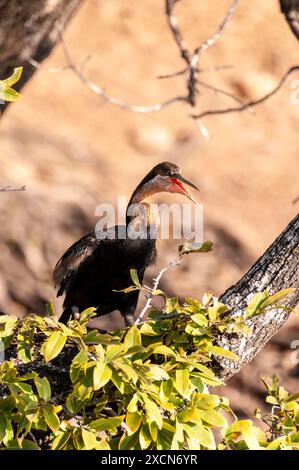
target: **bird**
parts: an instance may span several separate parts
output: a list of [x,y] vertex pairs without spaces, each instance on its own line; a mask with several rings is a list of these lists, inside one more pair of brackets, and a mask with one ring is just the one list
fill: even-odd
[[[197,191],[198,189],[194,184],[184,178],[178,165],[170,162],[162,162],[155,166],[142,180],[133,192],[127,207],[125,226],[119,225],[113,227],[115,235],[113,238],[100,236],[94,231],[84,236],[74,243],[61,257],[54,268],[53,277],[54,283],[57,288],[57,297],[65,294],[62,314],[59,321],[65,324],[77,313],[81,312],[90,307],[94,307],[97,318],[116,310],[120,311],[126,326],[134,325],[134,316],[140,291],[136,289],[126,293],[122,291],[132,285],[131,270],[135,270],[141,284],[146,268],[155,262],[157,256],[156,245],[159,222],[158,217],[151,214],[148,198],[157,193],[164,192],[181,194],[196,202],[184,186],[188,185]],[[145,236],[136,236],[140,228],[145,229]]]

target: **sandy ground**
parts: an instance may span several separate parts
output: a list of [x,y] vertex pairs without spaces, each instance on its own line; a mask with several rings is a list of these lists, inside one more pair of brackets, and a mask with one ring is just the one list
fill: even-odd
[[[2,193],[0,220],[1,244],[0,309],[21,315],[30,311],[44,312],[44,302],[56,296],[51,280],[51,272],[57,260],[70,244],[95,226],[95,207],[102,202],[116,203],[118,195],[129,196],[144,174],[156,163],[166,160],[178,163],[186,176],[201,188],[199,199],[204,207],[204,236],[216,242],[212,254],[188,256],[181,267],[167,274],[161,286],[171,294],[199,297],[208,289],[218,295],[240,278],[298,212],[298,204],[292,204],[299,194],[298,183],[299,158],[298,129],[299,106],[291,103],[292,83],[299,75],[294,75],[277,95],[251,113],[246,112],[206,118],[203,122],[211,137],[205,140],[189,116],[190,108],[180,103],[155,114],[135,114],[106,104],[83,85],[69,70],[50,74],[46,67],[65,65],[62,51],[59,45],[23,91],[23,100],[9,108],[0,127],[2,185],[27,186],[26,193]],[[149,105],[185,92],[183,77],[161,80],[157,76],[180,70],[183,65],[166,24],[162,1],[87,0],[66,31],[66,41],[74,61],[79,64],[91,55],[84,69],[84,74],[112,95],[129,103]],[[202,73],[201,80],[236,94],[244,100],[254,99],[271,90],[288,67],[298,62],[299,44],[290,32],[275,2],[253,0],[241,4],[222,39],[201,58],[202,69],[225,65],[232,68],[219,71],[209,70]],[[298,368],[292,364],[291,341],[299,337],[298,320],[294,317],[251,365],[228,384],[225,391],[232,399],[233,406],[244,415],[260,404],[261,390],[258,376],[278,372],[291,389],[298,390]],[[185,0],[177,6],[177,13],[188,42],[195,47],[214,31],[230,2]],[[160,241],[158,263],[148,272],[148,280],[160,269],[176,257],[178,241]],[[201,87],[197,111],[232,105],[230,100]],[[157,202],[174,200],[159,194]],[[113,320],[121,324],[117,313]]]

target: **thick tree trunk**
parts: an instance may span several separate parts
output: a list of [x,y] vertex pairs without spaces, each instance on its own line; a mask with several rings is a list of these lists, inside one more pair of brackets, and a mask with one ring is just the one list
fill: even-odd
[[[59,26],[66,24],[81,2],[81,0],[32,0],[28,1],[14,0],[0,0],[0,79],[9,76],[14,67],[23,66],[24,68],[22,78],[15,87],[19,91],[33,74],[37,70],[28,63],[28,59],[32,58],[39,62],[43,61],[49,54],[59,38]],[[1,104],[0,108],[2,112],[9,103]]]
[[[254,293],[268,290],[271,294],[288,287],[293,287],[297,290],[282,301],[283,305],[293,308],[299,301],[299,215],[297,215],[280,236],[274,242],[263,255],[240,281],[225,292],[220,299],[232,309],[229,315],[238,316],[244,312],[247,304]],[[290,315],[289,311],[278,309],[272,309],[270,311],[247,321],[248,326],[253,330],[247,335],[222,335],[219,339],[219,346],[232,350],[240,357],[238,362],[222,359],[215,364],[215,372],[225,381],[235,374],[254,358],[254,357],[277,332]]]
[[282,13],[284,14],[289,25],[293,33],[299,41],[299,0],[280,0],[280,4]]

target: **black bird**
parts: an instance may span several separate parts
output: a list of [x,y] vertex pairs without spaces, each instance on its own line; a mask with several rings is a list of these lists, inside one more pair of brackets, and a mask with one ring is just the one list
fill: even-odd
[[[180,168],[175,164],[168,162],[163,162],[154,167],[143,179],[132,194],[127,210],[126,226],[115,226],[115,237],[102,239],[93,232],[81,238],[69,248],[58,262],[54,270],[53,277],[55,284],[58,288],[57,297],[65,293],[64,308],[60,321],[66,323],[74,312],[80,312],[89,307],[95,307],[98,317],[118,309],[124,318],[126,326],[133,324],[135,311],[139,294],[138,290],[129,293],[117,292],[132,285],[130,269],[136,269],[141,283],[142,283],[145,269],[156,260],[156,234],[158,227],[158,222],[150,213],[150,206],[146,201],[149,196],[161,192],[166,192],[183,194],[195,202],[185,188],[184,183],[196,189],[194,185],[182,177]],[[136,238],[136,232],[141,234],[142,228],[145,232],[142,237]],[[126,238],[123,238],[124,229],[127,234]]]

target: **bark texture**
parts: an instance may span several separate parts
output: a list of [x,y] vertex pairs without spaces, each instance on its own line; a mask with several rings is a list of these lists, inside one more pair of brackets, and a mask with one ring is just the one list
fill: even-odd
[[[293,309],[299,302],[299,215],[297,215],[283,232],[238,283],[230,288],[219,299],[232,309],[229,315],[238,316],[244,312],[247,304],[254,293],[268,290],[272,294],[282,289],[290,287],[296,288],[295,292],[283,299],[282,304]],[[254,358],[254,357],[278,331],[289,317],[290,312],[285,310],[275,308],[270,311],[247,321],[248,325],[252,330],[249,335],[222,335],[219,339],[219,346],[232,350],[240,357],[238,362],[222,359],[215,364],[215,372],[225,381],[235,374]]]
[[[43,61],[49,54],[59,38],[59,27],[66,24],[81,2],[81,0],[32,0],[28,1],[12,0],[0,0],[0,79],[9,76],[14,67],[23,66],[24,68],[22,78],[15,87],[19,91],[34,73],[36,69],[28,63],[28,59],[32,58],[39,62]],[[0,109],[4,110],[8,103],[1,105]]]
[[286,20],[288,23],[291,30],[298,40],[299,40],[299,0],[280,0],[280,4],[282,13],[285,15]]

